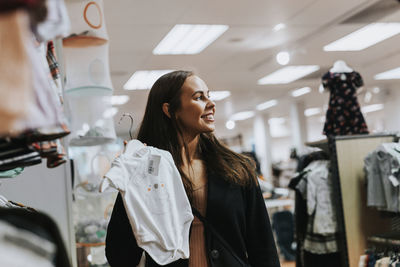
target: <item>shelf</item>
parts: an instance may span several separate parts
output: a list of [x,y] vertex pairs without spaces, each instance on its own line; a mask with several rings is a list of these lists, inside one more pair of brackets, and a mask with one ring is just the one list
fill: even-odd
[[78,243],[77,241],[76,246],[77,248],[86,247],[95,247],[104,246],[105,244],[105,242],[93,243]]
[[84,36],[76,35],[78,36],[74,36],[68,37],[63,39],[63,46],[67,47],[80,48],[95,46],[100,46],[105,44],[109,41],[108,40],[103,38],[92,36]]

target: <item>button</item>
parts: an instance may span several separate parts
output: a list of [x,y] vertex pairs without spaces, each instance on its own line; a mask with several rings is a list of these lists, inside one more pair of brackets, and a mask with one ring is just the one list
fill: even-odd
[[215,249],[211,251],[211,258],[216,259],[220,258],[219,257],[219,251]]

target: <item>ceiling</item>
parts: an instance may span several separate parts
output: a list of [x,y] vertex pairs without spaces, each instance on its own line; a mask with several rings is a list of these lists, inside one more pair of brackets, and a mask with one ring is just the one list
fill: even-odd
[[[306,107],[322,107],[329,95],[318,93],[320,78],[332,65],[338,59],[345,60],[349,66],[361,73],[368,89],[378,85],[383,88],[398,85],[400,80],[380,81],[373,81],[373,75],[400,66],[400,34],[364,50],[357,52],[324,52],[322,47],[374,21],[400,22],[400,4],[393,0],[338,0],[334,1],[318,0],[252,0],[242,1],[220,0],[148,0],[144,1],[132,0],[104,1],[105,16],[110,43],[110,60],[111,76],[114,88],[114,95],[130,95],[130,102],[120,107],[114,121],[118,122],[123,112],[133,113],[136,128],[142,119],[149,90],[132,91],[122,90],[123,86],[133,73],[138,70],[167,69],[179,69],[192,70],[206,82],[211,90],[229,90],[232,94],[228,99],[217,102],[217,133],[225,131],[225,122],[233,113],[246,110],[253,110],[256,105],[271,99],[278,99],[279,105],[263,112],[272,117],[289,116],[288,105],[294,101],[303,101]],[[153,55],[152,51],[175,24],[229,24],[229,29],[219,38],[202,52],[196,55]],[[295,82],[284,85],[258,85],[257,80],[282,67],[275,61],[275,55],[283,49],[291,53],[291,65],[320,64],[320,71]],[[313,92],[295,99],[290,96],[290,90],[310,85]],[[127,133],[128,125],[116,125],[116,131],[121,134]],[[284,23],[288,27],[277,32],[272,31],[277,23]],[[381,7],[384,1],[390,8],[377,8],[376,3]]]

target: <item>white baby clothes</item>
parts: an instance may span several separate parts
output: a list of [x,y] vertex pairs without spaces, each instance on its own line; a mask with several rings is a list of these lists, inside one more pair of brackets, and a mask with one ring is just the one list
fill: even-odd
[[168,264],[179,259],[189,257],[189,234],[191,223],[193,219],[190,203],[185,192],[181,177],[169,152],[145,145],[137,140],[132,140],[127,144],[125,152],[114,160],[111,168],[104,178],[100,187],[102,193],[109,185],[120,191],[129,220],[138,245],[150,255],[154,261],[161,265]]

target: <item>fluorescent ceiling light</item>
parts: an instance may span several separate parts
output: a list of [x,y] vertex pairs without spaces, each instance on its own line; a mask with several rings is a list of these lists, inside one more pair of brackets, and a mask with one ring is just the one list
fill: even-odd
[[254,111],[242,111],[244,112],[240,112],[235,114],[230,117],[230,121],[231,120],[235,121],[248,119],[254,116],[255,115]]
[[268,123],[272,125],[273,124],[284,124],[286,121],[287,120],[283,117],[279,118],[270,118],[268,121]]
[[235,128],[235,122],[232,120],[228,120],[225,125],[227,129],[231,130]]
[[230,91],[209,91],[211,100],[215,101],[219,101],[224,99],[230,96],[231,95]]
[[274,99],[272,100],[270,100],[260,104],[256,106],[256,109],[262,111],[260,110],[264,110],[272,107],[276,105],[277,105],[278,101]]
[[286,25],[284,23],[280,23],[278,24],[273,27],[273,31],[276,32],[286,28]]
[[378,74],[374,76],[374,79],[377,80],[385,80],[396,79],[400,79],[400,67],[394,69],[392,69]]
[[118,105],[123,105],[127,103],[129,101],[130,97],[127,95],[115,95],[111,97],[111,103],[113,106]]
[[373,104],[371,105],[365,106],[361,108],[361,111],[364,113],[368,113],[381,110],[384,108],[384,104]]
[[374,87],[372,90],[374,94],[378,94],[380,92],[380,88],[378,87]]
[[258,84],[260,85],[271,84],[286,84],[292,82],[308,75],[320,69],[321,68],[317,65],[303,65],[298,66],[288,66],[274,72],[258,80]]
[[197,54],[204,50],[208,46],[213,42],[226,31],[229,27],[226,25],[212,25],[180,24],[176,24],[172,29],[157,46],[153,51],[153,54],[157,55],[180,54]]
[[335,41],[323,47],[323,51],[359,51],[374,45],[399,33],[400,33],[400,23],[372,23],[354,32],[347,35],[342,38]]
[[141,90],[150,89],[156,80],[166,73],[172,72],[172,70],[144,70],[142,71],[136,71],[125,84],[123,87],[126,90]]
[[321,113],[322,111],[322,109],[320,108],[308,108],[310,109],[306,109],[304,112],[304,115],[308,117],[316,115]]
[[291,92],[291,95],[294,97],[298,97],[303,95],[306,94],[310,93],[313,90],[309,87],[302,87],[304,88],[300,88],[295,90]]

